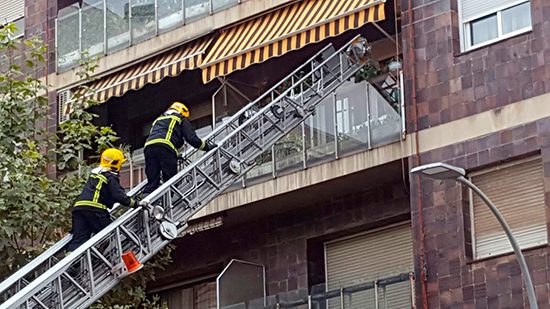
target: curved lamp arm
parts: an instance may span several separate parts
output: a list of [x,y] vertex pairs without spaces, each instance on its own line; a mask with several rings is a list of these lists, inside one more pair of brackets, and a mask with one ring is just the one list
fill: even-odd
[[476,193],[485,203],[487,205],[498,221],[506,234],[516,255],[521,271],[522,271],[530,306],[531,309],[538,309],[536,297],[533,285],[529,271],[523,254],[516,239],[515,239],[509,226],[500,212],[488,197],[474,184],[463,176],[456,177],[456,180],[465,185]]

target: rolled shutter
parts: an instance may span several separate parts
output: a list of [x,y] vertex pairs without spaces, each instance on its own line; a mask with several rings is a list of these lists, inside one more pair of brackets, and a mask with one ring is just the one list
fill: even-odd
[[[522,248],[535,246],[547,243],[547,231],[545,209],[545,203],[542,162],[539,156],[519,162],[513,165],[500,166],[473,176],[472,181],[487,195],[500,211],[509,225],[515,237]],[[477,195],[473,194],[472,200],[474,227],[475,251],[476,258],[481,258],[513,251],[509,241],[497,220],[489,209]]]
[[[327,289],[332,290],[350,286],[361,283],[389,277],[395,275],[413,271],[412,235],[410,224],[405,224],[371,233],[361,235],[325,244]],[[379,304],[387,304],[387,308],[410,308],[411,290],[408,281],[378,289]],[[353,308],[374,308],[374,290],[370,290],[354,293],[351,298]],[[339,308],[339,300],[328,302],[331,308]]]
[[474,18],[480,17],[484,15],[496,12],[496,11],[507,7],[517,2],[517,0],[461,0],[462,18],[463,22],[468,21]]
[[25,6],[24,4],[24,0],[2,0],[0,3],[0,25],[3,25],[5,23],[14,21],[24,16],[24,10]]

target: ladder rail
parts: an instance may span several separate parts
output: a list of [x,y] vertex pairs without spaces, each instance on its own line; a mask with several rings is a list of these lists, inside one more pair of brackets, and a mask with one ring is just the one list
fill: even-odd
[[[305,62],[298,67],[260,96],[246,105],[230,117],[230,119],[225,123],[217,127],[204,138],[207,141],[215,142],[217,137],[223,134],[223,131],[232,128],[227,125],[233,125],[234,122],[238,122],[241,116],[250,111],[250,108],[260,103],[264,100],[270,95],[277,90],[277,88],[287,81],[289,78],[294,76],[311,63],[311,61],[319,56],[333,46],[329,44],[316,53]],[[182,157],[186,161],[190,157],[196,154],[199,150],[192,148],[186,151]]]
[[[359,69],[363,64],[351,64],[346,56],[342,55],[356,37],[295,82],[281,94],[246,120],[221,140],[218,146],[179,172],[143,200],[154,204],[159,203],[171,210],[166,212],[168,219],[178,223],[178,232],[182,232],[187,226],[187,220],[255,165],[249,161],[258,156],[312,114],[316,105]],[[94,290],[88,293],[65,295],[63,289],[55,294],[54,283],[68,276],[66,270],[81,259],[91,263],[86,257],[101,255],[98,248],[113,238],[120,244],[111,249],[112,254],[101,258],[118,261],[124,249],[140,246],[144,253],[140,260],[145,263],[170,241],[163,239],[158,230],[159,222],[149,216],[147,212],[138,208],[129,210],[104,229],[1,305],[0,309],[17,307],[23,304],[33,304],[33,298],[43,295],[49,299],[54,298],[61,303],[61,308],[71,308],[91,304],[120,281],[120,277],[110,275],[111,270],[106,265],[100,263],[90,276],[96,279]],[[316,81],[313,74],[321,72],[330,61],[333,61],[339,57],[340,75],[336,74],[330,79],[324,80],[322,73]],[[139,246],[129,237],[122,238],[124,228],[132,231],[141,238]],[[278,117],[273,110],[274,105],[282,109],[282,117]],[[238,171],[231,170],[230,163],[238,161]],[[243,113],[256,106],[249,104],[247,108],[243,108]],[[293,94],[298,86],[302,90],[298,95]],[[139,228],[139,220],[149,228]],[[224,124],[218,132],[229,127]],[[233,119],[240,117],[236,114]],[[99,277],[105,278],[100,282]],[[309,79],[311,84],[307,85]]]
[[[265,106],[253,116],[249,118],[221,140],[217,148],[211,152],[207,153],[197,160],[183,169],[175,176],[164,183],[152,193],[143,200],[149,203],[154,203],[163,196],[166,192],[170,190],[170,186],[174,185],[178,181],[189,171],[187,170],[195,169],[200,164],[212,158],[215,152],[221,148],[221,145],[227,143],[230,139],[235,137],[239,132],[256,120],[261,115],[269,110],[277,101],[273,101]],[[312,70],[305,75],[298,81],[295,83],[297,84],[306,80],[314,74],[315,70]],[[288,87],[279,97],[283,98],[287,95],[291,93],[294,87]],[[340,54],[342,52],[347,48],[349,44],[347,44],[336,51],[334,55]],[[323,61],[318,67],[321,67],[333,58],[331,57]],[[352,42],[361,36],[358,35],[349,42]],[[246,108],[242,108],[241,112],[244,113]],[[220,126],[220,131],[225,128],[225,124],[222,129]],[[246,106],[253,106],[250,104]],[[309,65],[309,62],[305,63]]]

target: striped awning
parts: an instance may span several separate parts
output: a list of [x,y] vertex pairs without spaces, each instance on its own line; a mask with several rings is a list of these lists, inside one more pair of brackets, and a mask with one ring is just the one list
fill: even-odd
[[348,30],[358,28],[367,23],[385,19],[384,8],[385,0],[347,0],[343,1],[329,0],[304,0],[235,26],[226,30],[216,39],[201,66],[203,70],[203,82],[207,83],[217,76],[225,76],[236,70],[241,70],[253,64],[260,63],[274,57],[280,56],[290,51],[299,49],[309,44],[318,42],[330,37],[336,36]]
[[182,71],[195,69],[200,65],[203,59],[203,55],[212,40],[212,36],[206,36],[156,56],[93,82],[90,86],[95,92],[91,98],[101,102],[107,101],[110,97],[118,97],[123,95],[130,90],[138,90],[148,84],[154,84],[159,82],[164,78],[169,76],[172,77],[179,75]]

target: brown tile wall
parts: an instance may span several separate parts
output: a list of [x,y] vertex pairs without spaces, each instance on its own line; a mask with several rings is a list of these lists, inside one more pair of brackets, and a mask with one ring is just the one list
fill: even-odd
[[[550,2],[545,0],[531,0],[533,31],[496,43],[489,46],[464,53],[460,53],[459,34],[459,24],[457,10],[457,0],[412,0],[412,25],[408,13],[408,0],[402,0],[403,22],[402,34],[406,82],[407,125],[409,132],[427,128],[542,94],[550,91],[550,24]],[[418,123],[416,122],[413,105],[413,69],[416,82],[416,100],[418,112]],[[411,46],[414,50],[412,56],[410,50]]]
[[42,77],[49,73],[55,72],[55,21],[57,14],[57,0],[25,0],[25,36],[28,38],[37,36],[42,39],[48,46],[47,59],[47,64],[37,76]]
[[[373,189],[330,199],[325,202],[298,209],[287,214],[273,216],[256,221],[248,220],[243,224],[229,228],[222,227],[183,238],[176,242],[177,248],[174,255],[174,263],[166,274],[160,275],[156,285],[198,277],[206,272],[217,273],[233,258],[264,264],[266,268],[267,291],[269,295],[290,291],[298,292],[302,295],[308,291],[308,284],[324,283],[324,266],[322,266],[322,241],[330,238],[334,238],[385,225],[397,221],[408,220],[410,213],[408,198],[402,183],[394,183]],[[252,207],[262,207],[260,204]]]
[[[511,254],[479,261],[471,261],[471,239],[467,223],[469,219],[466,191],[453,181],[435,181],[422,178],[421,189],[422,194],[423,222],[427,276],[427,291],[429,308],[528,308],[526,295],[522,289],[522,278],[515,256]],[[425,163],[441,161],[465,168],[469,171],[539,153],[542,157],[544,168],[544,180],[548,207],[550,194],[550,117],[528,124],[487,135],[480,138],[452,145],[429,152],[421,154],[421,163]],[[524,251],[532,275],[540,308],[550,308],[549,280],[550,270],[550,250],[547,246]],[[411,205],[416,254],[415,273],[420,274],[420,263],[419,252],[421,226],[419,219],[417,192],[419,183],[417,177],[411,177]],[[421,304],[421,286],[419,278],[417,282],[417,301]],[[416,164],[416,158],[410,158],[411,165]],[[550,208],[547,209],[547,217],[550,218]]]

